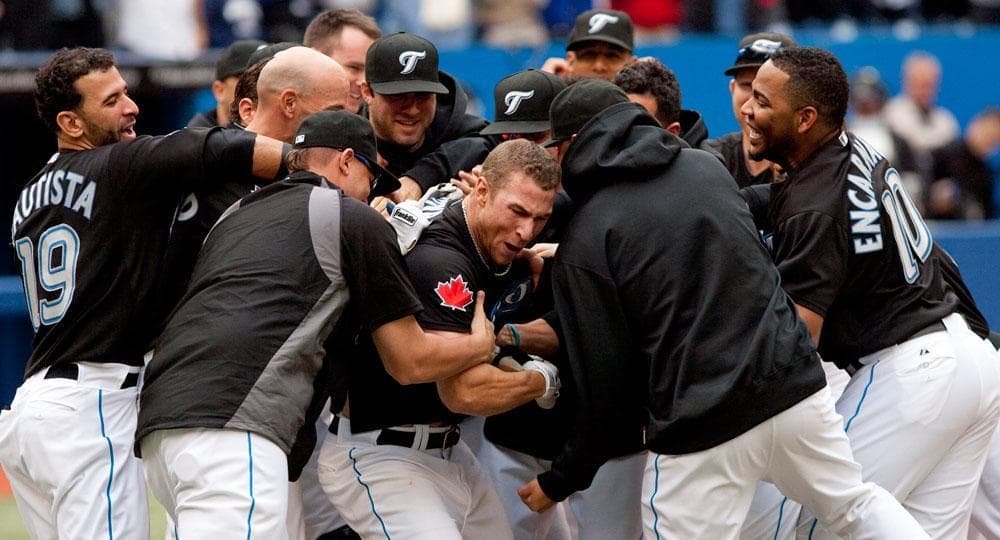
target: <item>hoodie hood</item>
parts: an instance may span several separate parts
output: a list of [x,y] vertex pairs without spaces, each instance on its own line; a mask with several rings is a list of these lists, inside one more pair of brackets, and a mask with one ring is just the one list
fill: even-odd
[[679,116],[679,120],[681,127],[681,132],[679,136],[692,148],[701,148],[701,143],[708,138],[708,130],[700,114],[693,110],[682,109]]
[[643,182],[660,177],[677,156],[682,148],[682,141],[662,128],[641,106],[633,103],[618,103],[607,108],[595,116],[580,129],[562,161],[562,179],[564,189],[576,204],[582,204],[604,186],[622,182]]

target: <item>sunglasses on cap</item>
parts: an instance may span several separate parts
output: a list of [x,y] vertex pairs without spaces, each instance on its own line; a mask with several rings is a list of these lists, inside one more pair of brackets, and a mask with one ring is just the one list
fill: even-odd
[[358,159],[361,163],[367,167],[370,172],[372,176],[370,180],[370,189],[374,190],[378,183],[380,172],[373,166],[371,161],[355,151],[354,157]]

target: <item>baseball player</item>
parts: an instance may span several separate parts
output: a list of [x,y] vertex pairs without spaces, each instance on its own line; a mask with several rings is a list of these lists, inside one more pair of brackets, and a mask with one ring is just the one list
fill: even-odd
[[188,122],[187,127],[204,127],[225,126],[236,118],[230,118],[230,109],[233,103],[235,90],[240,76],[248,66],[247,62],[251,54],[257,49],[266,45],[263,41],[256,40],[241,40],[233,43],[224,49],[216,64],[215,80],[212,84],[211,90],[216,102],[215,108],[197,114]]
[[725,70],[724,74],[730,78],[729,85],[734,115],[741,128],[739,132],[733,132],[707,141],[706,145],[719,153],[723,157],[723,161],[740,188],[755,184],[769,184],[774,179],[772,162],[750,158],[748,154],[749,142],[744,116],[740,111],[741,107],[753,95],[751,86],[758,69],[775,51],[797,45],[793,38],[785,34],[770,32],[749,34],[740,40],[736,58],[732,66]]
[[351,83],[349,110],[357,113],[362,103],[361,86],[365,79],[366,54],[373,42],[381,37],[381,32],[375,19],[355,9],[337,9],[323,12],[314,17],[305,30],[303,38],[303,45],[317,50],[331,57],[343,66],[348,72]]
[[[773,253],[783,284],[824,357],[853,374],[837,405],[857,460],[862,464],[864,478],[890,490],[933,538],[965,538],[974,495],[1000,411],[996,350],[988,343],[974,305],[967,305],[943,266],[947,264],[891,165],[867,143],[842,129],[848,96],[847,77],[835,56],[821,49],[802,47],[777,50],[759,70],[753,84],[753,97],[741,107],[748,127],[749,157],[773,160],[789,173],[786,181],[773,185],[769,215],[774,226]],[[799,524],[814,537],[829,535],[804,512]]]
[[136,440],[146,461],[149,486],[176,523],[178,537],[243,534],[269,538],[288,538],[285,519],[289,478],[296,478],[300,464],[288,464],[288,454],[302,425],[311,429],[316,418],[306,418],[311,402],[323,403],[326,395],[314,395],[315,380],[324,364],[324,340],[340,324],[358,325],[370,334],[387,361],[423,368],[437,361],[464,362],[466,366],[491,359],[493,346],[492,326],[482,313],[482,294],[477,301],[470,334],[447,339],[423,332],[412,315],[421,308],[407,279],[392,229],[378,213],[344,192],[362,199],[385,172],[376,162],[375,137],[367,120],[346,111],[323,111],[305,118],[296,135],[289,167],[305,166],[287,179],[245,197],[227,211],[206,238],[186,294],[159,339],[144,382]]
[[748,209],[724,167],[707,153],[686,148],[614,85],[591,79],[571,86],[557,95],[552,105],[553,146],[562,165],[564,187],[578,206],[553,268],[554,293],[577,399],[577,413],[570,440],[551,468],[520,489],[521,498],[535,511],[544,511],[556,500],[587,486],[602,463],[625,444],[641,436],[650,450],[643,481],[642,512],[646,538],[736,538],[759,479],[772,481],[816,510],[826,527],[851,538],[928,538],[886,490],[862,481],[805,325],[798,319],[766,251],[757,240]]
[[[373,350],[349,362],[347,377],[348,399],[336,428],[336,436],[325,439],[319,461],[319,474],[323,487],[352,529],[363,537],[444,538],[509,538],[511,534],[504,512],[490,481],[458,434],[461,414],[494,414],[536,399],[551,407],[558,385],[554,367],[536,359],[502,363],[506,370],[443,358],[416,371]],[[470,326],[472,290],[486,290],[488,313],[500,324],[531,306],[536,282],[531,262],[518,256],[544,224],[551,210],[559,169],[543,149],[527,141],[507,141],[488,155],[472,195],[450,205],[428,228],[406,259],[410,275],[424,308],[417,318],[425,329],[446,336],[464,336]]]
[[147,344],[148,312],[179,196],[199,182],[212,182],[236,173],[270,179],[279,171],[281,143],[246,133],[213,129],[183,130],[164,137],[136,137],[135,124],[138,111],[108,50],[77,48],[58,51],[43,64],[36,76],[35,98],[40,119],[55,132],[59,150],[24,189],[15,210],[11,231],[15,252],[21,264],[26,299],[35,334],[24,379],[9,409],[0,413],[0,461],[10,481],[25,526],[34,538],[148,538],[148,515],[141,465],[131,454],[136,418],[137,388]]
[[565,59],[555,58],[548,58],[541,69],[564,78],[598,78],[610,81],[623,67],[636,61],[636,57],[632,53],[634,46],[634,31],[632,21],[628,14],[622,11],[605,9],[592,9],[578,15],[567,42]]
[[419,198],[430,187],[448,180],[482,162],[488,152],[498,141],[478,134],[487,125],[485,120],[465,112],[468,98],[454,78],[438,69],[438,51],[430,41],[416,35],[400,32],[377,39],[365,54],[365,81],[361,87],[365,105],[361,111],[372,123],[379,141],[380,154],[388,161],[388,169],[400,178],[402,190],[392,195],[395,202]]

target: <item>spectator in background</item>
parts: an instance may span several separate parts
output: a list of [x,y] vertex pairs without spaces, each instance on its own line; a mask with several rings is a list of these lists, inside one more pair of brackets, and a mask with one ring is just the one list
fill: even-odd
[[440,49],[449,50],[465,48],[473,44],[475,31],[473,20],[473,0],[380,0],[379,19],[380,26],[391,31],[402,30],[424,36]]
[[850,103],[852,112],[847,121],[848,129],[870,144],[889,161],[894,164],[901,177],[902,183],[910,198],[923,209],[921,204],[926,175],[910,145],[888,125],[883,114],[885,104],[888,98],[888,91],[877,70],[868,66],[861,69],[853,78],[850,88]]
[[994,207],[995,177],[988,163],[1000,150],[1000,109],[992,108],[982,112],[973,119],[966,129],[964,138],[959,138],[932,152],[933,171],[927,199],[927,217],[933,219],[992,219],[998,215]]
[[375,19],[356,10],[337,9],[320,13],[311,21],[304,34],[303,44],[319,51],[335,60],[347,70],[351,80],[349,111],[358,112],[362,102],[361,87],[365,79],[365,62],[367,50],[375,40],[381,37],[381,31]]
[[936,104],[939,91],[942,70],[938,59],[930,53],[920,51],[909,54],[904,61],[902,70],[903,84],[903,93],[889,101],[885,108],[884,115],[889,127],[905,139],[915,151],[924,155],[947,144],[959,135],[959,126],[953,114],[946,109]]
[[264,42],[257,40],[241,40],[232,44],[223,51],[216,65],[216,77],[211,87],[212,92],[217,104],[216,108],[196,114],[188,123],[186,127],[211,127],[220,125],[226,126],[231,122],[230,111],[239,77],[248,67],[247,63],[252,53],[258,49],[265,46]]
[[209,41],[205,13],[201,0],[176,0],[172,1],[152,0],[118,0],[116,8],[117,20],[117,32],[116,43],[121,47],[156,60],[185,61],[194,59],[208,47]]
[[545,3],[539,0],[479,0],[476,14],[477,22],[482,28],[482,40],[485,45],[496,47],[542,47],[548,44],[548,32],[541,20],[540,4]]
[[548,58],[541,69],[565,78],[597,78],[611,81],[623,67],[636,61],[636,57],[632,53],[634,46],[634,31],[632,21],[628,14],[615,10],[589,10],[578,16],[568,39],[565,59]]
[[654,42],[677,37],[677,28],[683,20],[683,2],[679,0],[611,0],[610,7],[627,13],[635,24],[637,39],[642,42]]

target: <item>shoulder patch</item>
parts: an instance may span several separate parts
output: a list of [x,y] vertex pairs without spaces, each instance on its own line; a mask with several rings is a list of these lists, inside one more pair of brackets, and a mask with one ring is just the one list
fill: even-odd
[[461,274],[451,278],[446,282],[438,282],[434,291],[441,300],[441,305],[456,310],[466,311],[466,307],[473,303],[473,296]]

